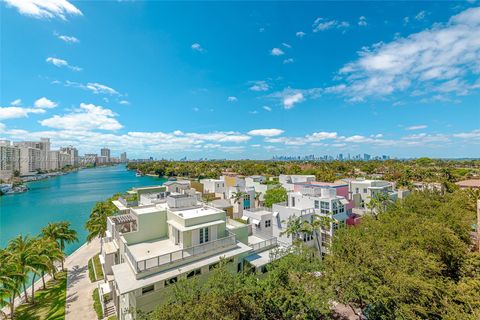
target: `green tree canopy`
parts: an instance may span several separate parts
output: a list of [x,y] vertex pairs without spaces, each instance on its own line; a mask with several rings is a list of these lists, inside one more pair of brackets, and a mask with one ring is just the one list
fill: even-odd
[[264,199],[264,206],[267,207],[271,207],[275,203],[283,202],[287,200],[287,193],[284,187],[280,187],[276,188],[270,189],[265,192]]

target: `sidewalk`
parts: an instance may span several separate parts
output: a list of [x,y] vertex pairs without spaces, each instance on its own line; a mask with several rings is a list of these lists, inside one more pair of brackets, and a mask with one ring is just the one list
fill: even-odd
[[91,283],[88,274],[88,260],[101,251],[100,250],[100,241],[97,239],[88,244],[85,244],[71,255],[67,258],[66,267],[68,269],[67,278],[67,287],[65,316],[65,320],[88,319],[96,319],[97,317],[96,313],[93,307],[93,300],[92,295],[93,291],[96,287],[96,283]]

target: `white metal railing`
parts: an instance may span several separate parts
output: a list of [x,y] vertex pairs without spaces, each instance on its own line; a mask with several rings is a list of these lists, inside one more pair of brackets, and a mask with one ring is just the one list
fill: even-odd
[[277,240],[276,236],[258,243],[252,244],[251,246],[253,250],[253,251],[257,252],[262,251],[268,249],[277,245]]
[[160,255],[147,259],[137,261],[126,245],[125,249],[126,255],[132,264],[136,269],[137,272],[142,272],[160,266],[174,262],[180,261],[191,257],[203,254],[210,251],[231,246],[236,243],[235,234],[228,232],[226,236],[213,241],[183,249]]

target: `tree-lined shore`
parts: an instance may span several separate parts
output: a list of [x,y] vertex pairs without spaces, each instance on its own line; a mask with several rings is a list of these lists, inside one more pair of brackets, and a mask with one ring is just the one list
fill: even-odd
[[480,160],[445,160],[425,158],[419,158],[414,160],[358,161],[339,161],[323,162],[307,161],[303,162],[236,160],[216,161],[170,161],[132,162],[128,163],[128,169],[135,170],[144,174],[153,174],[168,177],[203,178],[217,178],[224,172],[234,172],[244,176],[255,175],[277,176],[281,174],[307,174],[316,176],[317,181],[331,182],[343,178],[366,177],[380,177],[385,180],[396,182],[398,186],[409,187],[414,181],[446,183],[446,184],[480,175]]

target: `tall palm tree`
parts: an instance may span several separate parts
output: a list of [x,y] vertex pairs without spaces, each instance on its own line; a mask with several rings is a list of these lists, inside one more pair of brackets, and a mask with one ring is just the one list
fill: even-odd
[[26,280],[28,277],[29,272],[35,272],[32,262],[35,258],[35,253],[33,249],[34,239],[27,236],[18,235],[17,237],[11,240],[8,244],[8,249],[12,252],[14,261],[18,264],[18,270],[24,277],[22,284],[26,302],[29,302],[26,287]]
[[29,256],[28,263],[31,268],[33,274],[31,282],[31,303],[34,304],[35,302],[35,288],[34,284],[37,275],[41,275],[42,270],[48,268],[48,252],[42,250],[43,242],[41,238],[39,239],[35,239],[32,245],[32,254]]
[[[115,212],[109,204],[105,202],[97,202],[92,211],[88,220],[85,225],[85,227],[89,232],[87,237],[87,241],[90,242],[94,239],[98,237],[99,238],[105,237],[107,229],[107,218],[115,214]],[[103,247],[101,242],[101,247],[100,251],[102,251]]]
[[[76,231],[70,228],[70,223],[66,221],[60,221],[62,222],[50,223],[45,227],[41,229],[42,233],[45,237],[49,238],[57,242],[60,250],[64,253],[65,244],[74,242],[78,241],[77,235]],[[64,260],[62,257],[61,262],[61,267],[64,271]]]
[[[2,249],[0,252],[0,298],[1,307],[8,305],[10,309],[10,315],[13,320],[13,316],[14,318],[15,305],[14,303],[16,296],[20,294],[21,289],[21,285],[26,279],[26,275],[20,271],[20,266],[17,262],[16,258],[10,250],[6,249]],[[8,299],[6,303],[4,299]],[[2,314],[6,318],[6,314]]]
[[[306,233],[313,236],[316,242],[316,245],[319,251],[319,255],[321,260],[323,259],[323,255],[322,242],[319,236],[324,229],[331,229],[331,223],[335,220],[330,217],[326,216],[322,216],[317,214],[312,214],[310,222],[303,228]],[[329,214],[332,215],[333,213]]]
[[289,216],[288,220],[287,221],[283,220],[282,223],[286,223],[286,229],[280,233],[281,236],[286,235],[288,236],[286,237],[292,237],[292,241],[294,241],[298,239],[300,234],[302,231],[303,223],[300,217],[293,216]]

